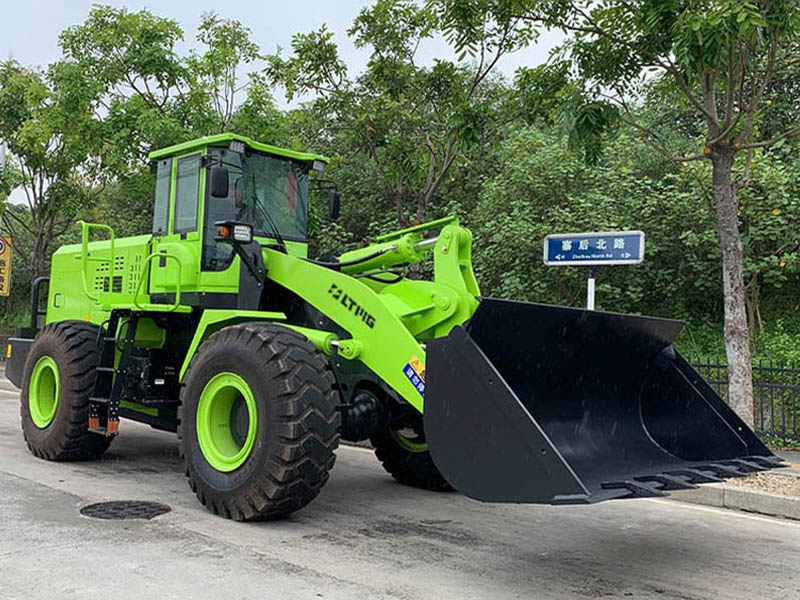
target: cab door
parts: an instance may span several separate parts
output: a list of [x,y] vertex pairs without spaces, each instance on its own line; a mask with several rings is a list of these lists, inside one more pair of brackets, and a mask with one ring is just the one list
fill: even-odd
[[[203,166],[203,152],[197,151],[180,156],[159,160],[156,192],[152,252],[156,254],[165,254],[163,258],[153,258],[150,265],[150,293],[152,302],[172,302],[169,298],[161,299],[157,296],[164,294],[171,296],[177,291],[179,281],[181,293],[196,292],[199,275],[201,244],[200,225],[202,221],[202,198],[205,187],[205,170]],[[169,184],[165,177],[169,171]],[[165,255],[174,256],[176,260]]]

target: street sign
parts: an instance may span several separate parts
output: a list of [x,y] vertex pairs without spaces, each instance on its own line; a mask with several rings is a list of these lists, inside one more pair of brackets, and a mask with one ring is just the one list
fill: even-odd
[[12,256],[11,237],[0,237],[0,296],[9,296],[10,292],[11,276],[11,260]]
[[642,263],[644,257],[645,237],[643,231],[623,231],[619,232],[592,232],[572,234],[551,234],[545,237],[543,260],[546,265],[594,266],[607,265],[625,265]]

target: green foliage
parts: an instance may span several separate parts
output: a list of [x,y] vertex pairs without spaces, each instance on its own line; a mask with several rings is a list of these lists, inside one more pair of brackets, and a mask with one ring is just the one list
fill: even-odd
[[123,85],[128,86],[144,98],[151,106],[158,106],[165,95],[185,77],[185,71],[174,51],[176,43],[183,40],[183,32],[175,20],[158,17],[146,10],[135,13],[107,6],[98,5],[91,10],[87,19],[83,24],[72,26],[61,33],[59,40],[65,59],[79,64],[86,74],[86,81],[95,85],[95,91],[103,91]]
[[26,194],[29,213],[21,214],[14,210],[4,210],[0,218],[4,230],[18,238],[27,235],[35,241],[30,249],[21,246],[19,253],[25,268],[35,275],[44,274],[53,239],[64,232],[80,209],[93,201],[93,187],[98,184],[101,173],[93,157],[98,145],[98,127],[93,115],[90,94],[82,87],[80,77],[70,65],[56,63],[45,73],[25,69],[14,61],[0,62],[0,141],[7,144],[9,165],[3,176],[3,196],[13,186],[20,186]]
[[[483,185],[479,205],[465,217],[476,233],[475,264],[484,294],[581,306],[585,297],[585,273],[579,269],[546,267],[541,262],[541,242],[548,233],[566,231],[644,229],[647,237],[647,256],[643,265],[598,270],[598,303],[603,309],[687,318],[692,332],[712,314],[714,331],[706,336],[720,342],[721,284],[720,252],[712,202],[697,202],[708,191],[704,189],[711,174],[708,165],[677,166],[661,160],[659,170],[652,165],[650,154],[639,150],[629,130],[620,133],[599,165],[589,165],[555,134],[544,134],[534,128],[519,128],[502,145],[498,173]],[[798,208],[796,202],[797,169],[768,154],[753,163],[753,187],[742,197],[742,230],[747,232],[746,261],[748,277],[757,277],[761,287],[762,301],[772,305],[798,286]],[[695,353],[712,345],[702,342]],[[790,174],[786,180],[777,173]]]
[[415,64],[415,56],[421,41],[444,29],[446,15],[437,2],[423,6],[408,0],[379,0],[360,12],[349,32],[357,47],[370,49],[370,59],[364,72],[352,78],[341,60],[331,32],[324,27],[314,32],[294,35],[292,42],[292,54],[285,58],[279,53],[268,58],[267,74],[272,82],[283,86],[289,99],[308,93],[319,95],[303,109],[316,117],[308,122],[307,136],[330,144],[332,151],[350,157],[366,157],[359,165],[371,169],[383,201],[382,210],[392,210],[401,226],[425,220],[435,197],[452,172],[469,162],[471,153],[495,138],[503,102],[499,93],[500,85],[490,77],[497,62],[513,45],[505,38],[511,27],[497,23],[484,27],[473,39],[476,48],[480,48],[480,57],[474,67],[438,59],[428,68]]
[[101,155],[104,164],[112,174],[125,176],[146,166],[146,156],[152,150],[197,137],[221,132],[235,126],[238,131],[268,140],[284,136],[266,79],[258,73],[251,74],[244,85],[240,80],[240,70],[261,58],[259,46],[250,39],[251,31],[238,21],[223,19],[213,12],[203,14],[196,38],[202,50],[189,52],[187,56],[179,56],[175,46],[184,39],[184,33],[175,21],[154,15],[145,9],[138,12],[97,5],[91,10],[87,21],[61,32],[60,43],[65,56],[62,62],[80,73],[85,89],[91,91],[97,111],[105,113],[101,121],[104,143]]

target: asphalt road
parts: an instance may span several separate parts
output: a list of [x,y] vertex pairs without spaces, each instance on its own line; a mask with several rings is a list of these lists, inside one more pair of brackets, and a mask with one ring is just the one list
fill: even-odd
[[[284,522],[238,524],[207,513],[190,492],[178,460],[175,437],[128,421],[102,462],[57,464],[36,459],[28,453],[19,430],[18,396],[0,379],[0,598],[105,598],[202,598],[291,600],[296,599],[508,599],[620,598],[697,599],[745,598],[800,599],[800,523],[658,500],[615,501],[587,507],[484,505],[452,493],[428,493],[400,486],[385,474],[369,450],[342,448],[330,482],[316,501]],[[79,516],[78,509],[90,502],[123,499],[153,500],[168,503],[174,511],[150,521],[101,521]]]

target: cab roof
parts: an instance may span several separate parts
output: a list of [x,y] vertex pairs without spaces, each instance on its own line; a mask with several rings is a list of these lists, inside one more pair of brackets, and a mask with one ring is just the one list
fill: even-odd
[[208,146],[221,145],[227,145],[233,140],[239,140],[254,150],[302,161],[311,161],[318,160],[328,163],[329,158],[315,154],[295,151],[257,142],[248,137],[232,133],[221,133],[215,135],[202,137],[154,151],[149,154],[149,159],[154,160],[187,152]]

